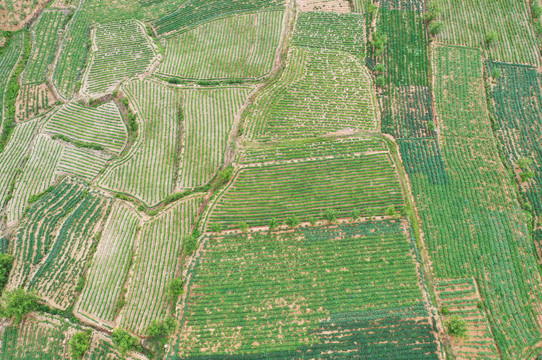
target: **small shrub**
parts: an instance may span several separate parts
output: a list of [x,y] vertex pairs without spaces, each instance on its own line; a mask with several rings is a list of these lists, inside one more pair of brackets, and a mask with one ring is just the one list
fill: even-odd
[[443,23],[436,21],[429,23],[429,32],[432,37],[439,35],[442,31],[443,25]]
[[88,330],[84,332],[78,332],[74,335],[70,341],[70,351],[72,358],[78,360],[82,359],[85,353],[90,346],[91,330]]
[[210,226],[210,230],[213,232],[220,233],[222,230],[222,225],[218,223],[215,223]]
[[532,17],[535,19],[539,19],[542,14],[542,7],[538,5],[535,1],[532,1],[531,3],[531,7]]
[[445,322],[445,325],[447,330],[450,335],[463,338],[467,338],[467,325],[465,320],[461,317],[457,315],[453,315],[453,316]]
[[197,249],[197,239],[194,235],[190,235],[183,240],[184,248],[185,252],[187,256],[191,256]]
[[486,33],[485,32],[484,38],[484,42],[487,48],[488,47],[489,47],[496,41],[497,37],[497,33],[493,30]]
[[184,290],[184,279],[181,277],[177,278],[175,278],[170,281],[167,286],[167,296],[170,300],[175,301],[178,299],[181,294],[183,294]]
[[314,216],[310,216],[312,217],[309,217],[309,223],[313,226],[315,226],[317,224],[317,220]]
[[336,221],[337,217],[337,211],[334,209],[327,209],[324,213],[324,219],[331,223],[332,222]]
[[497,80],[501,78],[502,74],[500,70],[501,69],[496,68],[494,69],[493,69],[491,73],[491,77],[495,80]]
[[138,347],[139,340],[127,332],[121,329],[115,329],[112,333],[112,339],[114,346],[120,351],[123,356],[126,355],[126,351],[134,350]]
[[390,206],[390,207],[386,209],[385,214],[388,216],[394,216],[396,215],[396,211],[394,206]]
[[269,222],[269,229],[272,230],[276,230],[274,229],[278,228],[279,224],[278,220],[276,218],[272,218]]
[[436,127],[433,121],[429,121],[427,125],[429,131],[434,132],[435,132],[436,128]]
[[39,305],[38,302],[39,299],[36,293],[32,292],[27,293],[24,289],[18,287],[16,290],[2,292],[0,315],[5,318],[13,318],[16,325],[20,323],[20,322],[27,313],[37,309]]
[[375,85],[380,88],[384,87],[385,85],[385,80],[384,76],[380,75],[375,79]]
[[290,215],[286,220],[286,224],[290,227],[293,228],[297,227],[300,223],[299,219],[294,215]]
[[6,254],[0,253],[0,294],[7,283],[9,276],[11,270],[13,265],[13,259],[10,255]]
[[244,222],[239,222],[237,225],[240,230],[244,233],[246,233],[247,232],[249,227],[248,223]]
[[447,316],[450,314],[450,310],[446,307],[442,307],[441,310],[442,315]]

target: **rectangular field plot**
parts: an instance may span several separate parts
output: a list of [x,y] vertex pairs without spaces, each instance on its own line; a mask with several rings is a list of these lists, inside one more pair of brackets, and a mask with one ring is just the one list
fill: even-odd
[[[514,183],[507,173],[500,159],[490,123],[484,89],[482,55],[480,50],[470,48],[450,46],[436,46],[432,54],[436,110],[439,117],[441,151],[445,164],[447,180],[445,184],[431,182],[423,173],[411,173],[410,177],[415,198],[423,223],[427,246],[432,259],[435,277],[443,279],[474,277],[480,289],[480,295],[485,301],[488,319],[492,328],[496,343],[504,358],[521,358],[525,348],[540,341],[540,331],[536,321],[537,313],[533,299],[541,296],[539,287],[540,281],[534,249],[523,212],[519,205]],[[428,157],[434,152],[427,147]]]
[[107,323],[111,326],[114,326],[115,311],[121,295],[121,290],[124,286],[127,278],[140,221],[135,213],[121,202],[117,202],[113,206],[110,216],[105,226],[90,269],[77,311],[85,315]]
[[60,34],[67,22],[67,17],[65,13],[61,11],[43,11],[38,20],[32,24],[31,28],[32,38],[32,50],[25,69],[23,73],[21,82],[25,84],[42,83],[46,81],[46,77],[49,65],[54,61],[55,52],[60,38]]
[[247,143],[240,158],[240,164],[248,164],[278,162],[286,162],[299,159],[333,157],[347,157],[356,156],[368,152],[387,152],[388,150],[385,143],[381,139],[371,138],[350,137],[340,138],[327,138],[324,137],[315,139],[306,139],[289,141],[287,140],[277,143]]
[[127,135],[127,130],[120,113],[119,109],[113,101],[102,105],[96,108],[87,107],[74,103],[69,103],[65,105],[49,117],[43,131],[50,134],[65,137],[72,141],[78,141],[83,143],[96,145],[115,154],[119,154],[125,146]]
[[484,312],[479,305],[481,300],[477,289],[475,280],[471,278],[466,279],[444,280],[437,282],[436,291],[439,307],[448,309],[449,314],[446,318],[456,315],[460,316],[467,321],[468,338],[464,339],[453,337],[452,344],[456,356],[461,359],[501,359],[492,334],[490,326]]
[[[322,12],[343,13],[350,13],[352,9],[349,1],[345,0],[302,0],[295,3],[300,12],[309,12],[318,11]],[[363,0],[354,0],[360,2]]]
[[497,35],[493,44],[489,46],[489,59],[524,64],[539,65],[540,63],[536,37],[530,22],[531,15],[526,1],[506,0],[493,1],[489,0],[437,0],[433,2],[443,11],[441,19],[444,24],[441,34],[436,38],[442,42],[448,44],[478,47],[484,47],[484,39],[487,33],[494,31]]
[[[535,212],[538,216],[542,215],[542,78],[535,67],[493,62],[488,62],[487,65],[489,73],[497,72],[501,74],[498,80],[492,79],[491,86],[491,99],[497,126],[497,134],[510,165],[519,171],[524,172],[533,171],[534,178],[523,183],[521,187],[527,196]],[[522,170],[518,164],[526,160],[532,163]]]
[[45,83],[40,84],[29,84],[20,86],[16,106],[16,122],[22,122],[40,115],[55,105],[56,99]]
[[234,182],[216,202],[209,217],[209,224],[218,223],[235,228],[239,222],[245,222],[252,226],[267,225],[272,218],[282,221],[293,215],[305,222],[311,217],[322,218],[322,213],[329,208],[335,209],[339,218],[350,217],[353,210],[358,210],[364,215],[383,215],[388,207],[393,206],[399,209],[404,203],[398,178],[389,155],[385,153],[380,153],[351,158],[328,159],[296,163],[269,165],[243,168],[235,176]]
[[424,20],[416,12],[408,11],[389,10],[384,8],[379,11],[379,17],[377,23],[377,31],[381,34],[387,36],[387,42],[384,47],[383,59],[386,68],[385,77],[389,83],[398,86],[429,86],[429,74],[428,43]]
[[268,10],[284,10],[284,0],[231,0],[227,1],[219,0],[193,0],[191,1],[184,1],[178,10],[157,20],[153,25],[159,35],[172,32],[178,30],[184,30],[214,20],[238,14],[247,13],[251,13]]
[[[425,6],[426,0],[381,0],[379,4],[381,8],[386,9],[395,10],[410,11],[414,11],[421,15],[425,10]],[[356,1],[358,0],[353,0]]]
[[134,21],[121,21],[96,26],[94,31],[93,44],[96,49],[91,55],[91,64],[85,78],[84,92],[93,97],[97,97],[110,92],[124,80],[144,73],[149,70],[151,65],[155,59],[156,53],[141,23]]
[[168,283],[176,276],[182,251],[183,238],[189,234],[196,219],[198,209],[203,201],[203,197],[193,197],[174,205],[171,209],[150,221],[143,226],[138,244],[127,295],[127,301],[121,315],[120,326],[139,334],[144,334],[151,322],[155,320],[161,322],[169,313],[168,306],[170,302],[166,297]]
[[287,66],[280,79],[275,83],[266,88],[247,111],[245,122],[247,129],[247,139],[263,139],[298,138],[316,136],[343,129],[359,129],[374,130],[377,126],[374,96],[372,90],[371,78],[366,67],[355,57],[346,53],[328,50],[315,50],[292,48],[289,53]]
[[230,17],[202,25],[192,30],[175,35],[167,39],[165,59],[157,72],[178,77],[197,79],[258,78],[270,73],[282,33],[284,11],[272,11],[260,13]]
[[181,100],[178,92],[160,84],[149,81],[137,80],[122,88],[127,94],[133,107],[137,109],[140,126],[138,139],[128,154],[113,163],[99,180],[99,185],[108,189],[130,194],[151,206],[161,201],[174,190],[175,165],[177,159],[178,135],[183,114],[179,111],[181,106]]
[[342,51],[350,53],[357,56],[362,60],[365,55],[365,19],[363,15],[357,14],[339,14],[323,12],[301,12],[298,16],[294,35],[292,39],[292,44],[299,47],[306,47],[316,49],[325,49]]
[[412,254],[414,250],[405,222],[397,220],[380,221],[305,228],[289,231],[213,236],[206,238],[203,252],[190,269],[189,292],[182,319],[181,332],[170,353],[169,359],[222,359],[233,351],[243,358],[291,359],[298,358],[343,358],[346,353],[353,358],[364,358],[370,354],[380,354],[374,359],[438,359],[435,336],[429,323],[416,263]]
[[0,92],[1,90],[0,99],[0,134],[2,133],[3,129],[5,109],[5,97],[8,83],[11,77],[13,70],[16,66],[23,52],[25,32],[17,32],[12,38],[8,46],[7,50],[4,51],[0,57]]

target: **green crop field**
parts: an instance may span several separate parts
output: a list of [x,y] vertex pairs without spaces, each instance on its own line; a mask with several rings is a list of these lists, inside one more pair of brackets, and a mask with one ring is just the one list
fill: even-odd
[[209,218],[211,224],[217,223],[235,227],[241,222],[245,222],[252,226],[267,225],[273,217],[283,223],[289,216],[295,216],[302,221],[307,221],[312,217],[321,219],[326,209],[334,209],[340,218],[350,217],[353,211],[359,211],[363,216],[382,215],[391,206],[398,210],[404,203],[399,181],[388,153],[379,153],[341,159],[331,159],[259,166],[253,166],[240,169],[236,175],[233,183],[217,201]]
[[289,137],[295,132],[295,137],[306,137],[324,134],[345,128],[362,129],[376,129],[375,100],[373,96],[371,80],[368,70],[354,56],[340,52],[324,50],[319,51],[293,48],[289,53],[287,67],[279,80],[263,92],[248,110],[246,115],[247,137],[252,138],[271,139]]
[[0,0],[0,360],[271,360],[296,359],[425,360],[542,360],[542,0]]
[[[165,60],[159,69],[159,73],[183,78],[202,79],[226,79],[259,78],[270,72],[282,32],[283,12],[277,11],[270,11],[256,14],[234,16],[204,24],[190,31],[183,32],[167,38]],[[213,38],[209,38],[209,34],[213,34]]]
[[[416,265],[411,253],[413,245],[403,222],[399,221],[370,222],[307,228],[272,233],[236,234],[206,238],[203,252],[193,268],[189,288],[189,304],[183,313],[181,335],[174,345],[169,359],[187,358],[196,359],[223,356],[234,351],[247,357],[262,354],[271,359],[313,357],[321,352],[328,354],[329,358],[338,358],[342,352],[353,352],[354,357],[365,357],[374,352],[378,359],[393,358],[405,350],[416,359],[436,359],[436,345],[425,307]],[[388,332],[386,326],[401,327],[401,332]]]
[[174,31],[183,30],[217,19],[227,17],[238,14],[279,9],[283,9],[283,0],[233,0],[229,1],[215,0],[192,0],[188,1],[184,1],[178,10],[159,19],[153,24],[158,34],[170,33]]
[[155,57],[155,52],[145,33],[144,29],[140,23],[133,21],[124,21],[100,25],[95,28],[94,39],[93,45],[98,49],[91,54],[90,65],[83,90],[91,96],[96,97],[111,92],[114,87],[124,80],[134,77],[148,71]]
[[46,81],[47,68],[54,61],[55,53],[60,38],[59,34],[66,25],[67,18],[65,13],[58,11],[45,11],[33,25],[31,29],[32,37],[32,49],[28,63],[22,75],[22,84],[42,83]]

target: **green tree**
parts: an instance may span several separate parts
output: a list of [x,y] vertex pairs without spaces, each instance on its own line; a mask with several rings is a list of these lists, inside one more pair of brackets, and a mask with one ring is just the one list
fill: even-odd
[[429,32],[432,37],[439,35],[442,31],[443,25],[444,24],[438,21],[434,21],[429,24]]
[[213,232],[220,233],[222,230],[222,225],[218,223],[215,223],[210,226],[210,230]]
[[276,218],[272,218],[269,222],[269,229],[272,230],[276,230],[274,229],[278,228],[279,224],[278,220]]
[[309,223],[313,226],[315,226],[317,224],[317,220],[314,216],[310,216],[309,219]]
[[91,330],[88,330],[84,332],[78,332],[74,335],[70,341],[70,351],[72,359],[78,360],[82,359],[85,353],[90,345],[91,334]]
[[133,336],[127,332],[121,329],[115,329],[112,333],[112,339],[114,346],[120,351],[122,355],[125,355],[127,351],[134,350],[136,349],[139,343],[138,339]]
[[492,30],[484,34],[484,42],[487,48],[488,47],[489,47],[496,41],[497,37],[497,33],[494,31]]
[[445,325],[447,330],[450,335],[465,338],[467,337],[467,325],[465,320],[461,317],[457,315],[452,315],[445,323]]
[[13,262],[13,258],[9,255],[0,253],[0,293],[1,293],[8,280],[10,272],[12,268]]
[[290,215],[286,220],[286,224],[290,227],[293,228],[297,227],[300,223],[299,219],[294,215]]
[[247,233],[249,227],[248,223],[244,222],[239,222],[237,226],[238,226],[238,227],[243,233]]
[[394,206],[390,206],[390,207],[386,209],[385,214],[388,216],[395,216],[396,213],[395,208]]
[[172,279],[168,284],[167,287],[167,295],[170,300],[175,301],[178,299],[181,294],[183,294],[184,290],[184,279],[181,277],[180,277]]
[[332,222],[336,221],[337,217],[337,211],[334,209],[327,209],[324,213],[324,219],[331,223]]
[[6,291],[2,294],[1,301],[0,315],[5,318],[14,318],[15,324],[19,324],[25,315],[30,312],[37,309],[39,305],[38,302],[39,299],[36,293],[32,292],[27,293],[23,288],[19,288],[11,291]]
[[183,244],[185,252],[187,256],[191,256],[196,250],[198,245],[197,242],[197,236],[196,238],[193,234],[183,239]]
[[491,77],[495,80],[497,80],[501,78],[502,74],[500,70],[501,69],[495,68],[494,68],[491,73]]

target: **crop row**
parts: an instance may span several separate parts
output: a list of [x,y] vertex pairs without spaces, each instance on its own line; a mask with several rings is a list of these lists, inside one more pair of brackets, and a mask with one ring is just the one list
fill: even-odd
[[285,161],[321,157],[345,157],[367,152],[388,151],[384,141],[374,138],[361,138],[357,137],[337,138],[337,139],[321,137],[322,138],[311,139],[295,140],[291,141],[287,140],[279,143],[251,145],[246,146],[240,160],[240,164],[247,164]]
[[130,194],[150,205],[154,205],[162,200],[172,192],[174,187],[175,165],[177,158],[177,141],[180,128],[180,98],[178,92],[151,81],[137,80],[125,86],[124,89],[129,97],[133,107],[137,108],[140,127],[138,140],[127,155],[121,158],[112,165],[98,183],[105,188]]
[[324,49],[342,51],[347,52],[358,57],[362,61],[365,55],[365,19],[363,15],[355,14],[342,14],[323,12],[299,12],[295,30],[292,40],[292,44],[298,47],[307,47],[313,49]]
[[287,67],[276,84],[267,88],[249,109],[246,121],[248,139],[259,138],[267,139],[289,137],[309,137],[347,128],[362,129],[372,129],[376,128],[375,100],[372,93],[371,78],[366,67],[353,56],[342,52],[324,50],[320,51],[292,48],[289,53]]
[[381,8],[386,9],[395,10],[410,11],[414,11],[421,15],[425,10],[425,6],[426,0],[380,0],[379,4]]
[[24,32],[18,32],[12,37],[6,50],[1,54],[0,61],[0,134],[2,133],[6,114],[6,104],[5,103],[8,83],[9,83],[12,73],[23,53],[24,39]]
[[0,206],[2,207],[6,205],[7,200],[10,190],[10,186],[14,180],[18,170],[22,164],[25,155],[31,143],[34,139],[36,130],[38,123],[37,119],[20,124],[20,125],[16,127],[4,151],[0,153],[0,162],[2,170],[0,173]]
[[488,34],[494,34],[495,40],[487,46],[490,59],[494,60],[525,64],[540,65],[540,55],[538,51],[537,40],[531,23],[531,16],[528,7],[529,1],[503,0],[498,1],[486,0],[435,0],[435,5],[442,10],[441,19],[443,23],[442,33],[437,38],[442,42],[447,44],[462,45],[477,47],[485,47],[488,40]]
[[22,85],[19,90],[18,99],[19,106],[16,110],[16,120],[19,122],[27,120],[38,116],[53,106],[55,102],[55,100],[52,94],[46,84],[30,84],[28,85]]
[[[413,306],[420,303],[422,296],[415,264],[411,255],[412,245],[399,221],[382,221],[302,229],[293,232],[236,234],[208,238],[203,252],[193,272],[188,301],[184,311],[181,334],[171,353],[184,358],[225,354],[233,351],[254,356],[310,347],[325,346],[325,332],[318,334],[321,321],[340,314],[359,315],[394,307]],[[390,335],[382,334],[380,341],[390,340]],[[373,332],[379,326],[374,323]]]
[[28,84],[41,83],[45,82],[49,65],[54,61],[55,53],[62,31],[67,23],[67,17],[65,13],[61,11],[43,11],[38,20],[33,23],[31,27],[32,39],[32,50],[26,67],[22,75],[22,84]]
[[217,201],[210,216],[210,223],[220,223],[234,228],[241,222],[245,222],[252,226],[267,225],[272,218],[282,221],[293,215],[306,222],[310,217],[321,218],[323,213],[330,208],[336,210],[338,217],[350,217],[353,210],[365,215],[382,215],[390,206],[401,207],[403,203],[401,188],[389,154],[375,154],[352,158],[330,159],[298,163],[271,165],[254,168],[241,169],[237,175],[234,182]]
[[127,302],[123,310],[120,326],[143,335],[152,321],[161,321],[170,313],[168,308],[167,285],[176,276],[182,249],[184,237],[188,235],[196,218],[198,209],[203,199],[194,197],[177,204],[164,214],[143,226],[133,266],[133,275],[130,280],[130,284],[127,295]]
[[425,176],[411,174],[412,187],[424,226],[426,242],[433,264],[435,277],[442,278],[474,277],[479,285],[482,298],[492,300],[487,302],[488,316],[496,342],[504,357],[518,358],[527,344],[533,344],[539,340],[540,331],[535,319],[536,310],[531,299],[540,297],[540,289],[536,286],[540,281],[535,255],[522,210],[519,204],[513,184],[500,160],[491,127],[485,98],[482,57],[481,51],[472,48],[448,46],[435,46],[433,53],[433,80],[436,109],[439,119],[441,151],[445,162],[448,182],[444,185],[431,183]]
[[159,35],[179,30],[185,30],[209,21],[237,14],[267,10],[283,9],[284,0],[233,0],[229,1],[215,0],[192,0],[184,2],[178,10],[155,21],[153,25]]
[[219,79],[230,78],[238,79],[245,78],[258,78],[267,74],[271,70],[281,37],[284,12],[280,11],[269,11],[260,13],[228,17],[202,25],[192,30],[175,35],[167,39],[165,59],[158,71],[163,74],[172,75],[184,78],[206,79],[221,78]]
[[528,186],[522,187],[534,210],[537,215],[542,215],[542,87],[541,82],[542,78],[535,67],[493,62],[488,62],[487,67],[490,74],[501,73],[495,83],[491,88],[491,99],[497,127],[497,134],[507,158],[509,165],[513,167],[522,161],[531,162],[520,171],[524,173],[533,172],[533,179],[526,179]]
[[183,150],[179,160],[179,188],[191,188],[203,185],[210,181],[222,164],[229,134],[230,134],[235,117],[239,115],[240,109],[248,98],[249,88],[219,88],[215,89],[182,90],[181,94],[183,98],[182,144]]
[[127,136],[127,130],[121,116],[120,111],[113,101],[102,105],[96,108],[89,108],[73,102],[67,104],[62,107],[51,116],[49,118],[44,128],[44,132],[56,135],[61,135],[73,140],[91,144],[96,144],[116,154],[121,152],[125,144]]
[[31,195],[39,194],[50,186],[54,181],[56,167],[61,157],[62,151],[62,146],[54,141],[41,135],[39,135],[34,142],[29,159],[25,165],[21,175],[18,177],[13,194],[13,198],[10,202],[6,210],[8,222],[12,222],[16,221],[22,216]]
[[118,201],[113,206],[109,219],[106,224],[89,272],[85,288],[82,294],[78,311],[83,312],[103,321],[113,322],[119,305],[122,301],[122,292],[128,273],[139,224],[139,218],[127,207]]
[[96,51],[91,54],[91,64],[85,79],[84,91],[94,97],[102,95],[112,91],[116,85],[125,80],[143,73],[148,70],[155,57],[155,52],[141,24],[135,21],[120,21],[96,26],[94,36]]

